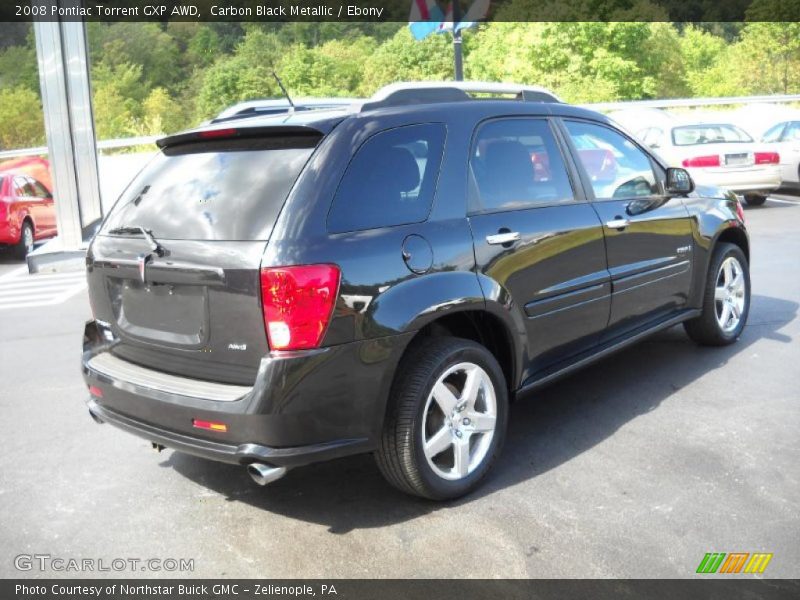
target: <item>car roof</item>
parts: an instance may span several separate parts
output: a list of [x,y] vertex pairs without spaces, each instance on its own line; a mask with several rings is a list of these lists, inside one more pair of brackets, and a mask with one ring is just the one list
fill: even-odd
[[[378,118],[382,115],[405,114],[411,121],[417,113],[421,117],[430,118],[431,113],[439,112],[449,119],[468,116],[472,113],[486,117],[521,116],[560,116],[582,118],[613,124],[611,120],[599,113],[561,102],[555,94],[537,86],[529,86],[514,84],[494,84],[478,82],[412,82],[403,84],[394,84],[381,89],[371,99],[347,106],[282,112],[278,114],[259,114],[230,121],[204,124],[194,129],[161,139],[158,143],[161,147],[176,143],[195,133],[206,131],[232,129],[277,129],[315,132],[326,135],[344,119],[360,117]],[[513,99],[490,97],[475,98],[466,92],[481,93],[485,88],[504,95],[515,94]]]

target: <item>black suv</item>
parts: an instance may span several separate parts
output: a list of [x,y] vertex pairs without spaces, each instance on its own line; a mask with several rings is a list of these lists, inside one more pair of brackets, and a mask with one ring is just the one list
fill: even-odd
[[686,170],[670,168],[602,115],[565,104],[543,89],[501,84],[429,83],[392,85],[359,106],[239,119],[161,139],[159,155],[135,178],[106,219],[87,252],[87,271],[94,318],[86,327],[82,362],[92,416],[150,440],[155,445],[244,466],[259,484],[276,480],[292,467],[360,452],[373,452],[385,477],[400,490],[437,500],[459,496],[476,487],[498,457],[506,431],[510,401],[652,333],[682,323],[695,342],[718,346],[736,341],[746,322],[750,302],[749,247],[741,205],[733,194],[713,189],[696,190]]

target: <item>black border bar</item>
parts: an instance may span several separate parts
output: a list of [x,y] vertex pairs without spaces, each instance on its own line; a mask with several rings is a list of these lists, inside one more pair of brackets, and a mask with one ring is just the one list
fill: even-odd
[[[29,22],[34,20],[97,21],[149,21],[158,22],[175,21],[332,22],[405,22],[409,20],[413,0],[4,0],[0,5],[0,21]],[[513,22],[590,21],[714,22],[766,21],[771,22],[800,22],[800,2],[796,0],[726,0],[722,2],[707,0],[492,0],[485,20]],[[473,0],[460,0],[461,14],[466,14]],[[444,13],[448,1],[436,0]]]
[[441,580],[329,580],[185,579],[179,580],[137,579],[7,579],[0,582],[0,598],[7,600],[61,600],[68,599],[123,600],[143,599],[222,600],[287,600],[328,598],[342,600],[561,600],[573,598],[598,600],[691,599],[725,600],[748,599],[773,600],[795,599],[800,597],[800,580],[762,579],[747,577],[718,578],[714,576],[703,576],[696,579],[598,580],[477,580],[463,579]]

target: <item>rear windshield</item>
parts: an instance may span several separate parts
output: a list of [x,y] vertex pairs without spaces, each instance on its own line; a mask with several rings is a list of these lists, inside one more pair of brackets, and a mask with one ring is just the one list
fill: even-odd
[[721,143],[753,142],[753,140],[745,131],[731,124],[700,124],[694,125],[677,127],[672,130],[673,143],[677,146],[682,146],[706,144]]
[[165,149],[140,173],[122,195],[105,222],[100,234],[115,235],[114,230],[135,227],[145,227],[157,239],[208,240],[264,240],[268,239],[277,216],[291,188],[310,156],[319,137],[305,136],[294,139],[240,140],[186,145]]

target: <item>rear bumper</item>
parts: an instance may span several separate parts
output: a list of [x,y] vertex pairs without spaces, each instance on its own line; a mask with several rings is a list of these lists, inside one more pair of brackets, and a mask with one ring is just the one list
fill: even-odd
[[736,192],[762,191],[767,192],[772,191],[780,187],[782,181],[780,165],[769,165],[767,166],[757,166],[739,169],[688,169],[698,183],[705,185],[712,185],[726,188]]
[[247,464],[255,462],[262,462],[276,466],[293,467],[369,450],[369,446],[364,439],[341,440],[305,446],[285,448],[275,448],[254,443],[234,444],[216,442],[170,431],[132,419],[102,406],[93,397],[86,402],[91,415],[97,420],[107,423],[152,442],[178,451],[208,459],[233,464]]
[[[171,375],[115,359],[108,360],[113,354],[114,342],[104,339],[96,322],[92,321],[86,327],[82,365],[85,384],[99,389],[88,402],[90,412],[101,420],[161,445],[206,458],[231,463],[263,462],[277,466],[296,466],[371,450],[382,423],[392,375],[410,335],[395,336],[354,342],[308,352],[272,353],[263,358],[253,387],[230,386]],[[195,419],[226,424],[227,432],[198,429],[192,425]]]

